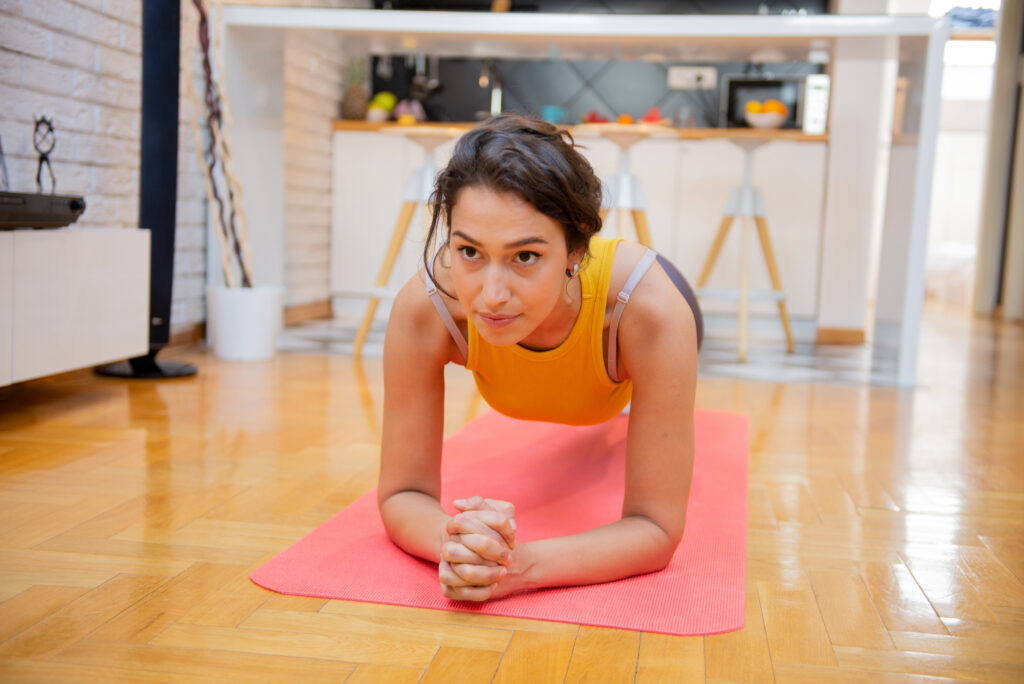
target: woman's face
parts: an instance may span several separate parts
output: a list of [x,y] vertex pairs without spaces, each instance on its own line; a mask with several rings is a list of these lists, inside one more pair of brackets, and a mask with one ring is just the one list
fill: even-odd
[[456,295],[482,337],[491,344],[503,346],[521,342],[563,311],[566,281],[565,269],[572,268],[562,228],[558,222],[536,210],[532,205],[512,193],[498,193],[483,187],[471,186],[461,189],[451,213],[451,271]]

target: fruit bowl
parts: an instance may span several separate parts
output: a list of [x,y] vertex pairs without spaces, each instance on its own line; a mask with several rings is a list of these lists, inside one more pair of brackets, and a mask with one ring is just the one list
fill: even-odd
[[746,111],[744,113],[746,122],[752,127],[762,129],[775,129],[781,127],[787,118],[786,114],[775,112],[766,112],[758,113]]

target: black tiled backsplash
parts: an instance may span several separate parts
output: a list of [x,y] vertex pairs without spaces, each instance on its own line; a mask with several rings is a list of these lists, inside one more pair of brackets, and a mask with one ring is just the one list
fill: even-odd
[[[670,90],[667,85],[667,68],[677,63],[589,60],[555,60],[495,60],[491,65],[500,75],[503,86],[502,111],[540,116],[542,105],[557,105],[564,109],[563,123],[577,123],[585,113],[594,110],[613,121],[620,114],[627,113],[638,119],[653,106],[658,106],[663,116],[682,126],[692,117],[693,124],[700,127],[717,125],[721,86],[725,74],[759,73],[803,75],[822,72],[819,65],[801,62],[780,63],[760,66],[741,62],[720,62],[707,65],[717,68],[719,88],[712,90]],[[423,102],[429,119],[439,121],[475,121],[489,113],[491,89],[478,86],[483,61],[475,59],[441,59],[439,66],[440,88]],[[409,85],[414,69],[403,56],[390,57],[393,75],[389,81],[375,75],[378,58],[374,59],[373,91],[390,90],[401,99],[409,96]]]
[[[539,116],[543,105],[557,105],[566,110],[562,122],[575,124],[586,111],[594,110],[614,121],[619,114],[627,113],[639,119],[651,106],[659,106],[662,115],[684,125],[690,117],[696,126],[717,126],[722,76],[729,73],[758,72],[801,75],[821,72],[819,65],[797,62],[761,66],[738,62],[706,64],[717,68],[719,89],[699,91],[670,90],[667,86],[667,68],[677,63],[548,59],[544,60],[496,60],[492,62],[503,83],[502,111]],[[511,11],[536,12],[645,14],[754,14],[760,11],[774,14],[801,11],[811,14],[827,13],[827,0],[512,0]],[[423,102],[430,121],[475,121],[490,111],[490,89],[477,85],[483,62],[475,59],[440,59],[439,68],[440,87]],[[375,0],[374,7],[408,10],[441,10],[488,11],[492,0]],[[391,56],[392,77],[386,81],[377,74],[378,57],[373,58],[373,92],[392,91],[400,100],[409,96],[413,68],[411,57]]]

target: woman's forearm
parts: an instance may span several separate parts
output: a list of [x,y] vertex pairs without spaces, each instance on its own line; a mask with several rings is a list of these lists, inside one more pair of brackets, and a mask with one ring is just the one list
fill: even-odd
[[524,543],[518,546],[506,581],[511,581],[513,592],[549,587],[600,583],[660,570],[668,564],[678,544],[653,520],[640,516],[629,516],[615,522],[580,534]]
[[440,549],[449,517],[435,498],[423,492],[410,490],[395,493],[380,503],[380,513],[389,536],[395,544],[410,554],[435,563],[440,561]]

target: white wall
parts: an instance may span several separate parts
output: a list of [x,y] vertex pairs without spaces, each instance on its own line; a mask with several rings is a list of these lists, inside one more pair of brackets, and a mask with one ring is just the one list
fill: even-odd
[[926,285],[928,296],[954,305],[967,305],[971,300],[981,207],[990,101],[996,45],[991,41],[951,41],[946,47],[939,134],[937,139],[934,180],[929,227]]

